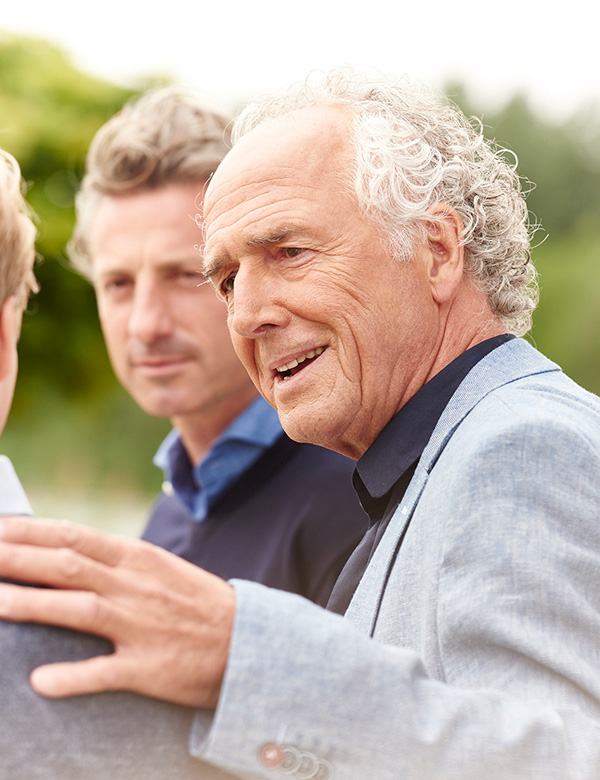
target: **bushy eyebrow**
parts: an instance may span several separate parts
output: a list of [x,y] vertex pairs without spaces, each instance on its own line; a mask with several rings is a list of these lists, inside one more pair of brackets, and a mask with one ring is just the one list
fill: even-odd
[[[246,248],[251,249],[280,243],[291,239],[301,234],[301,228],[295,225],[293,226],[284,226],[275,228],[261,235],[260,234],[249,239],[245,243]],[[205,254],[204,261],[204,269],[203,274],[206,281],[212,281],[215,277],[219,276],[222,270],[230,261],[230,255],[226,252],[222,253],[218,253],[210,257]]]
[[219,254],[209,259],[205,253],[204,261],[204,265],[202,274],[205,281],[210,282],[221,273],[221,269],[229,262],[229,254]]
[[272,230],[262,235],[257,236],[251,239],[247,242],[247,246],[250,248],[265,246],[290,240],[290,239],[295,237],[300,233],[300,229],[295,226],[291,227],[284,227]]

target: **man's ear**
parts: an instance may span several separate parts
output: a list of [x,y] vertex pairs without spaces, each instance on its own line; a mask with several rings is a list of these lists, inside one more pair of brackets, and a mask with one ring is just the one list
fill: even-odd
[[426,223],[428,250],[428,273],[433,297],[438,304],[444,304],[453,298],[463,277],[464,255],[464,249],[460,242],[463,229],[463,223],[457,212],[446,204],[438,203],[428,212],[436,218]]
[[13,370],[17,340],[18,342],[20,320],[15,297],[11,296],[4,301],[0,308],[0,380],[2,380]]

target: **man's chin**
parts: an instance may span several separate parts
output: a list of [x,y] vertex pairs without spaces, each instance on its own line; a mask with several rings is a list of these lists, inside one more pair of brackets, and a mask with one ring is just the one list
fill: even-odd
[[173,402],[172,393],[169,398],[144,396],[132,394],[133,399],[142,410],[147,414],[154,417],[169,419],[183,413],[179,405]]
[[335,449],[335,440],[332,441],[332,433],[327,424],[320,424],[320,417],[311,412],[299,413],[297,409],[290,413],[280,412],[278,411],[282,427],[289,438],[300,443],[311,443],[331,449]]

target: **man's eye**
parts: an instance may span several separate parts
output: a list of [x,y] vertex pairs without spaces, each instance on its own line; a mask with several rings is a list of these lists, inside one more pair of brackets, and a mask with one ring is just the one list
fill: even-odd
[[129,284],[131,280],[124,278],[117,278],[109,280],[105,283],[105,289],[108,291],[113,291],[120,290],[124,288]]
[[298,247],[284,247],[281,251],[286,258],[294,258],[301,254],[305,249]]
[[236,275],[232,274],[225,278],[223,282],[221,282],[220,286],[220,290],[223,294],[227,294],[233,292],[235,276]]

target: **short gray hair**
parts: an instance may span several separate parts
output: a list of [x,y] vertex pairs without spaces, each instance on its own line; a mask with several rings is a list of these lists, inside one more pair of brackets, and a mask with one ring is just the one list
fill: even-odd
[[116,196],[179,183],[195,182],[204,183],[210,178],[230,147],[230,118],[207,108],[191,93],[179,87],[164,87],[151,90],[125,104],[123,108],[99,129],[90,146],[86,162],[86,170],[76,201],[77,223],[68,248],[72,263],[81,273],[89,278],[91,274],[91,260],[88,243],[90,226],[97,203],[102,196]]
[[383,240],[395,256],[402,260],[410,259],[415,241],[424,236],[425,226],[435,220],[428,212],[435,203],[446,203],[460,215],[464,228],[461,240],[465,248],[465,271],[486,294],[493,310],[510,333],[522,335],[530,329],[532,314],[538,300],[537,275],[530,258],[530,226],[521,180],[516,171],[516,157],[506,150],[498,148],[484,138],[480,121],[470,120],[449,100],[407,80],[373,79],[348,69],[340,69],[305,82],[284,95],[248,105],[234,122],[233,143],[262,122],[308,106],[341,105],[349,109],[353,117],[352,134],[356,158],[353,183],[362,213],[384,232]]
[[24,309],[30,294],[37,291],[38,287],[33,270],[36,253],[35,248],[36,229],[32,220],[33,214],[23,197],[23,186],[20,169],[16,160],[8,153],[0,149],[0,305],[4,304],[5,300],[11,296],[16,296],[20,307]]

